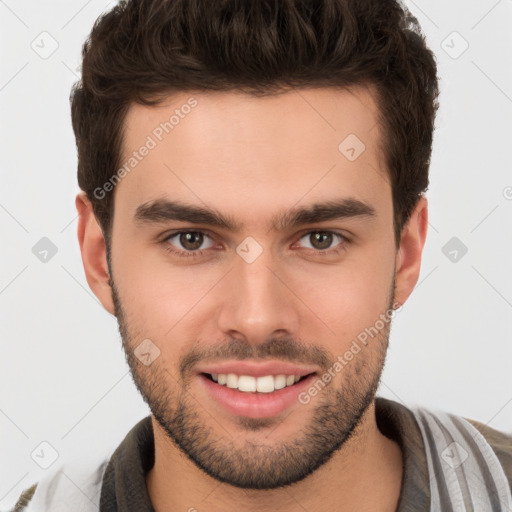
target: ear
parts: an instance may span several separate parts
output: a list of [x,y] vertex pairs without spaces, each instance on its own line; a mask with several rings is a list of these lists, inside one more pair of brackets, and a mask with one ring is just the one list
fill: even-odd
[[112,291],[109,282],[109,274],[106,253],[106,246],[104,236],[101,228],[96,219],[90,202],[86,197],[85,193],[81,192],[76,197],[75,204],[79,215],[78,220],[78,237],[85,274],[89,286],[107,311],[114,315],[115,310],[112,298]]
[[420,272],[422,253],[426,238],[428,225],[428,207],[426,197],[422,195],[418,201],[408,221],[402,231],[400,245],[396,259],[395,294],[394,300],[403,305],[412,292],[417,282]]

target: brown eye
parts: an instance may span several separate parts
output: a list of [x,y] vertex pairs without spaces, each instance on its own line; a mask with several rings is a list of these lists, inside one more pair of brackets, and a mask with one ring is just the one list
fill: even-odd
[[191,250],[195,250],[199,249],[203,242],[204,237],[202,233],[198,232],[184,232],[179,235],[179,241],[184,249]]
[[312,231],[301,237],[301,240],[306,240],[307,244],[305,245],[309,248],[314,249],[318,251],[325,251],[333,248],[333,245],[337,240],[338,244],[342,243],[345,239],[342,235],[329,231]]
[[[198,252],[211,247],[215,244],[208,235],[200,231],[179,231],[181,232],[176,232],[167,237],[164,241],[175,248],[179,252],[189,252],[191,253]],[[205,247],[205,242],[206,244],[209,238],[211,243]]]

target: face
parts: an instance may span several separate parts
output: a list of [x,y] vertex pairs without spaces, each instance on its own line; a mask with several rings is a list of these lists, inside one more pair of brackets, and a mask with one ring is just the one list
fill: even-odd
[[[385,357],[390,325],[389,314],[395,299],[396,248],[393,233],[393,210],[391,188],[383,162],[376,105],[369,89],[339,90],[325,88],[294,91],[260,99],[236,92],[176,94],[157,107],[131,106],[125,124],[123,159],[129,170],[114,190],[115,206],[109,264],[114,305],[127,358],[135,382],[161,428],[175,445],[210,476],[238,487],[269,489],[299,481],[328,460],[354,433],[375,396]],[[374,333],[362,344],[361,332]]]

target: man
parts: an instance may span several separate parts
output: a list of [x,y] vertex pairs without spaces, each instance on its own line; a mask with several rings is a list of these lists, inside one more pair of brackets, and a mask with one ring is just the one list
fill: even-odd
[[82,480],[70,482],[60,468],[23,494],[15,510],[187,511],[264,510],[396,511],[511,510],[512,436],[447,413],[413,409],[376,396],[388,346],[391,320],[412,292],[418,278],[427,229],[426,192],[438,91],[435,62],[414,18],[396,1],[333,0],[321,2],[140,0],[123,2],[98,20],[84,46],[82,80],[72,92],[72,115],[79,156],[78,235],[87,282],[107,310],[117,317],[123,344],[134,382],[152,411],[99,466],[87,469]]

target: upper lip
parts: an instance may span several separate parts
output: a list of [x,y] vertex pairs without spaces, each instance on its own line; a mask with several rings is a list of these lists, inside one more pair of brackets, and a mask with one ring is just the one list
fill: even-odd
[[288,362],[275,360],[271,361],[240,360],[238,361],[226,361],[222,362],[198,365],[197,370],[198,373],[218,374],[227,374],[232,373],[238,375],[244,375],[257,377],[271,375],[298,375],[302,377],[317,371],[316,367],[309,365],[300,365]]

